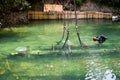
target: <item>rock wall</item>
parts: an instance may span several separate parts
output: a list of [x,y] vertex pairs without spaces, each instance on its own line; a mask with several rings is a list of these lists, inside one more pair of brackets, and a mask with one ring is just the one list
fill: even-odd
[[95,11],[107,13],[112,13],[113,11],[112,7],[109,7],[102,5],[103,6],[99,5],[95,4],[97,3],[92,2],[89,0],[85,1],[87,2],[82,3],[82,4],[78,9],[78,10],[83,11]]

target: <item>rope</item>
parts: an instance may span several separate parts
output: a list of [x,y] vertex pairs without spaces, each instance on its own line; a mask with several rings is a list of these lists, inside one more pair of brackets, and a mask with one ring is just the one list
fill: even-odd
[[80,38],[80,35],[78,31],[77,21],[77,17],[76,8],[76,4],[75,0],[74,0],[74,4],[75,8],[74,6],[75,10],[75,27],[78,38],[80,44],[82,47],[82,42]]
[[69,38],[69,28],[67,31],[67,36],[65,41],[62,47],[62,50],[64,48]]

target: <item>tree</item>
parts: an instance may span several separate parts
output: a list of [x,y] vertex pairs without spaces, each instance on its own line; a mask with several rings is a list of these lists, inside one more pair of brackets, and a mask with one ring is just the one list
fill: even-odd
[[[7,25],[12,24],[17,24],[15,23],[22,21],[20,22],[24,21],[23,22],[26,20],[27,21],[24,17],[24,20],[21,21],[21,18],[18,19],[18,17],[17,20],[13,20],[17,17],[14,17],[13,18],[12,13],[14,15],[13,11],[14,12],[17,12],[21,11],[26,10],[27,7],[28,9],[29,3],[25,0],[0,0],[0,22],[3,24],[2,27],[10,27]],[[17,14],[19,13],[15,13]]]
[[29,6],[29,3],[25,0],[0,0],[0,11],[5,13],[8,12],[13,11],[11,10],[16,9],[16,11],[19,11],[24,9]]
[[82,4],[83,0],[76,0],[76,5],[80,6]]
[[105,5],[115,8],[120,8],[119,3],[120,5],[120,1],[118,0],[90,0],[96,3],[101,5]]

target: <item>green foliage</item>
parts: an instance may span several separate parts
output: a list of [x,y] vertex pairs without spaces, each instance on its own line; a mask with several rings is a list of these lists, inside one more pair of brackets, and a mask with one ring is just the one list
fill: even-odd
[[120,8],[119,6],[120,2],[119,0],[90,0],[97,3],[101,5],[106,5],[116,8]]
[[3,12],[8,12],[12,10],[12,9],[16,9],[16,11],[22,10],[29,6],[29,3],[25,0],[1,0],[0,3],[0,11]]
[[84,0],[76,0],[76,3],[79,7],[83,1]]

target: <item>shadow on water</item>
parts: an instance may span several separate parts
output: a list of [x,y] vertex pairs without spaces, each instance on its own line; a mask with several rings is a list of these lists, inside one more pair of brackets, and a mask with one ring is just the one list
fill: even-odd
[[[117,47],[113,49],[110,49],[108,46],[104,45],[101,46],[95,45],[92,46],[82,47],[79,46],[75,48],[76,47],[72,48],[71,47],[71,52],[69,53],[71,57],[81,57],[81,58],[89,56],[92,54],[98,54],[102,57],[104,58],[108,57],[113,58],[119,58],[120,56],[120,48]],[[20,59],[24,57],[27,59],[29,59],[27,57],[28,55],[32,57],[29,58],[32,59],[30,58],[37,59],[47,58],[45,59],[53,58],[53,59],[57,58],[61,58],[62,56],[63,50],[61,49],[55,49],[54,51],[50,48],[48,49],[44,49],[44,51],[36,53],[30,54],[29,53],[25,55],[26,54],[21,54],[11,55],[7,55],[9,56],[6,58],[10,59]]]
[[60,80],[80,80],[78,79],[83,80],[84,80],[84,79],[78,76],[76,76],[72,74],[70,75],[56,76],[52,75],[48,76],[11,76],[7,75],[9,76],[5,75],[8,77],[4,78],[0,77],[3,79],[6,80],[12,79],[10,80],[17,80],[15,79],[20,80],[57,80],[55,79]]
[[9,42],[16,42],[21,39],[26,37],[28,33],[25,32],[21,30],[18,30],[14,28],[13,30],[8,30],[7,28],[0,31],[0,43]]

